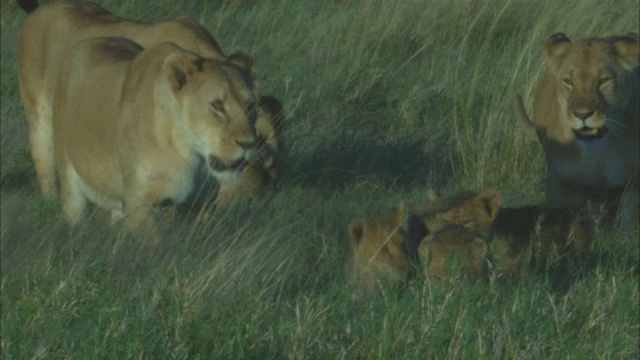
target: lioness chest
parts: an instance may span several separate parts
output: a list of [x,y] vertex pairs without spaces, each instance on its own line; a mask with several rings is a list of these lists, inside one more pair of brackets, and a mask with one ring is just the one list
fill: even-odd
[[562,178],[566,178],[580,184],[592,186],[612,188],[620,188],[625,186],[638,170],[639,164],[638,143],[621,137],[615,138],[610,137],[589,142],[580,141],[576,142],[574,156],[567,156],[567,151],[557,156],[551,154],[549,164]]

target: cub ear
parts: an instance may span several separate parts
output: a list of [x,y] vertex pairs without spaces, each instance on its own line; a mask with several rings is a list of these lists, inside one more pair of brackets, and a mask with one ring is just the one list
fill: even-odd
[[267,113],[272,121],[272,125],[277,134],[281,133],[283,129],[283,124],[285,120],[284,112],[282,103],[278,99],[273,96],[266,95],[259,97],[258,105],[263,111]]
[[430,201],[438,201],[443,200],[443,196],[435,191],[433,188],[429,188],[427,191],[427,196]]
[[625,70],[632,71],[639,65],[640,59],[640,39],[637,33],[628,33],[626,36],[622,36],[615,40],[614,46],[618,55],[618,60],[620,64]]
[[174,94],[178,94],[194,74],[202,68],[199,65],[199,59],[184,53],[175,53],[166,57],[166,58],[163,64],[163,70],[167,77],[170,87]]
[[471,251],[475,258],[480,258],[485,257],[488,255],[489,249],[487,244],[485,240],[481,238],[477,237],[471,242],[470,247],[471,245]]
[[494,219],[496,217],[499,210],[501,206],[501,198],[500,194],[496,191],[492,189],[488,189],[483,191],[477,195],[476,200],[481,202],[483,208],[490,219]]
[[355,250],[361,241],[363,236],[364,229],[363,224],[359,223],[351,223],[348,227],[348,232],[350,237],[351,243],[351,247]]
[[544,53],[547,58],[550,59],[558,57],[564,55],[567,50],[571,44],[571,40],[563,33],[555,33],[548,38],[544,47]]
[[255,70],[256,66],[255,61],[253,57],[241,51],[235,51],[227,57],[227,61],[239,67],[245,71],[249,74],[252,80],[255,76]]

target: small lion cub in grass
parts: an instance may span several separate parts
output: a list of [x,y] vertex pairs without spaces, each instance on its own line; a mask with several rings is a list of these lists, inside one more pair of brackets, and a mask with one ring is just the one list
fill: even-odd
[[423,268],[427,277],[440,280],[444,278],[446,274],[446,263],[451,258],[454,253],[458,253],[463,264],[466,265],[472,277],[477,279],[486,276],[491,266],[491,257],[488,244],[484,238],[460,225],[450,225],[437,232],[430,234],[420,243],[419,250],[420,260],[423,264]]
[[[491,189],[478,193],[469,191],[438,202],[417,204],[398,208],[390,213],[379,216],[368,222],[352,222],[348,228],[351,245],[351,253],[346,266],[347,279],[355,286],[357,295],[373,295],[388,287],[401,287],[414,277],[419,261],[418,249],[425,236],[447,228],[446,232],[434,237],[432,257],[447,256],[451,253],[445,250],[455,245],[439,243],[446,236],[460,235],[464,239],[459,241],[458,247],[462,247],[472,235],[482,238],[488,234],[501,202],[499,194]],[[456,225],[463,230],[456,234],[453,229],[448,229],[449,225]],[[470,267],[475,269],[480,260],[474,260]],[[435,259],[434,269],[437,263],[446,261],[446,259]],[[470,251],[474,254],[484,255],[482,251]]]
[[570,265],[572,260],[576,265],[583,260],[592,240],[592,225],[589,221],[581,219],[571,208],[554,207],[538,205],[501,209],[494,223],[495,251],[500,270],[500,274],[506,278],[513,278],[518,276],[524,267],[528,266],[534,269],[544,269],[549,266],[558,265]]

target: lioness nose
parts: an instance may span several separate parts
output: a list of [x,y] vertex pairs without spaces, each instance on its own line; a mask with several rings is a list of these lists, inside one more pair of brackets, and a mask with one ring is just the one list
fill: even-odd
[[596,111],[573,111],[573,115],[578,118],[582,120],[585,120],[591,117],[595,112]]

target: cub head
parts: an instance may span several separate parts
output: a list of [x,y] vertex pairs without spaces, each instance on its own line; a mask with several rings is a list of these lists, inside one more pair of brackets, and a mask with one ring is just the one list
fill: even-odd
[[557,99],[566,125],[572,129],[577,140],[591,140],[603,138],[609,133],[625,131],[625,124],[619,123],[626,115],[625,110],[633,100],[637,103],[637,88],[634,95],[633,87],[638,87],[639,39],[637,34],[631,33],[627,35],[602,38],[588,38],[574,43],[565,34],[559,33],[551,36],[544,47],[544,52],[549,68],[557,83]]
[[348,230],[352,252],[346,267],[347,277],[356,287],[357,293],[370,295],[375,294],[388,287],[396,287],[409,281],[415,274],[418,244],[424,234],[413,236],[408,236],[415,231],[414,226],[421,226],[420,222],[414,218],[407,216],[405,209],[401,207],[389,214],[376,218],[369,222],[354,222],[349,225]]
[[232,55],[226,60],[205,59],[186,52],[177,52],[166,57],[163,64],[163,70],[168,81],[171,92],[178,102],[178,109],[179,126],[190,149],[205,159],[210,172],[222,182],[237,178],[246,165],[255,157],[257,140],[255,124],[257,119],[256,98],[252,79],[253,69],[253,59],[243,54]]
[[446,270],[446,264],[453,254],[458,254],[461,261],[468,269],[471,275],[476,278],[487,274],[488,266],[490,263],[490,257],[489,248],[486,241],[474,232],[460,225],[447,225],[440,230],[429,235],[421,242],[419,248],[420,259],[427,277],[438,279],[444,278]]
[[435,219],[425,219],[426,225],[430,232],[436,232],[442,227],[441,223],[455,224],[460,225],[478,236],[488,239],[492,229],[492,225],[501,207],[501,196],[497,191],[490,189],[479,192],[466,191],[450,197],[443,197],[430,190],[428,194],[431,201],[435,203],[444,210],[435,214]]

